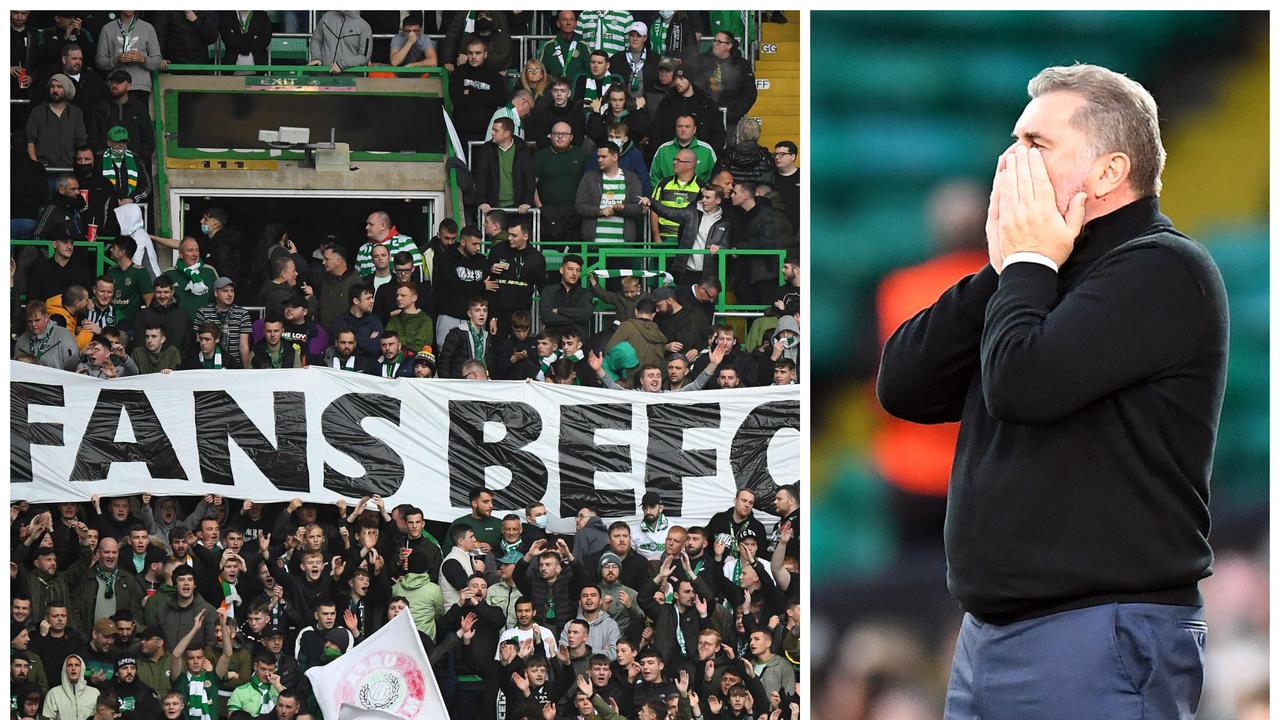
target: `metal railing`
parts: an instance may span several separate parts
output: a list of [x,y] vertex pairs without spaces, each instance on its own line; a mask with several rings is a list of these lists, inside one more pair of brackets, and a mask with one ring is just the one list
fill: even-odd
[[[107,267],[114,267],[115,263],[106,255],[106,242],[114,238],[101,238],[93,241],[73,241],[73,248],[89,248],[95,256],[96,277],[102,275]],[[45,247],[51,256],[53,248],[52,241],[39,239],[10,239],[11,246],[28,246]]]

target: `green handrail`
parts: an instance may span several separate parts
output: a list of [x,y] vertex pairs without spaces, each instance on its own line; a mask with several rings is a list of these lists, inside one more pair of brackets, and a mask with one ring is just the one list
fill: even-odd
[[[330,66],[324,65],[256,65],[176,64],[170,64],[165,72],[270,72],[277,71],[308,74],[331,74]],[[362,74],[372,72],[388,72],[396,74],[417,75],[447,75],[447,71],[441,67],[401,67],[386,65],[370,65],[345,68],[340,71],[341,74]],[[153,71],[154,74],[161,71]]]
[[[660,271],[664,271],[669,257],[679,255],[713,255],[708,249],[682,249],[651,247],[647,249],[617,248],[618,243],[609,243],[612,247],[601,247],[595,254],[597,261],[584,267],[584,276],[591,271],[604,266],[609,258],[645,258],[658,260]],[[716,253],[718,277],[722,288],[727,287],[727,260],[729,256],[776,256],[778,260],[779,276],[779,286],[782,286],[781,271],[787,252],[786,250],[720,248]],[[726,301],[727,293],[722,291],[717,300],[716,312],[762,312],[768,309],[768,305],[729,305]]]
[[[106,242],[115,238],[101,237],[97,241],[73,241],[73,247],[82,247],[89,248],[94,252],[96,267],[95,278],[101,276],[109,265],[113,268],[116,264],[105,255]],[[48,240],[32,239],[10,239],[11,246],[27,246],[46,247],[52,255],[52,242]],[[93,288],[88,288],[91,293]]]

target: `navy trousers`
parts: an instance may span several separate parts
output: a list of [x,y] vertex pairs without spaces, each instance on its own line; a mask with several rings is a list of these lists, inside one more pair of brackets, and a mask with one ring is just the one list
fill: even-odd
[[946,701],[945,720],[1087,720],[1192,719],[1196,714],[1202,689],[1204,648],[1207,630],[1202,608],[1194,607],[1135,603],[1101,605],[1003,625],[985,624],[967,613],[957,641]]

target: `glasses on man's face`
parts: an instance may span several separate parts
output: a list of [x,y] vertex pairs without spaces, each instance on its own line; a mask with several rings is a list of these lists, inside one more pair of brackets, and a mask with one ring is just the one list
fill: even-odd
[[730,45],[733,43],[730,41],[717,38],[713,40],[713,44],[724,45]]
[[776,151],[773,153],[775,157],[781,157],[790,155],[794,154],[788,151],[787,151]]
[[395,270],[396,273],[400,273],[407,274],[412,273],[414,268],[410,266],[411,267],[405,268],[396,267]]
[[673,161],[674,163],[685,164],[690,164],[694,162],[693,160],[675,158]]
[[569,137],[573,134],[570,132],[553,132],[549,134],[553,137]]

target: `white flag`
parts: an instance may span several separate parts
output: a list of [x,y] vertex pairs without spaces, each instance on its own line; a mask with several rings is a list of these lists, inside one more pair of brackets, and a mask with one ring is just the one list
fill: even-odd
[[408,720],[446,720],[448,713],[417,631],[408,612],[402,612],[376,632],[331,663],[305,671],[324,717],[358,720],[393,717]]

